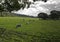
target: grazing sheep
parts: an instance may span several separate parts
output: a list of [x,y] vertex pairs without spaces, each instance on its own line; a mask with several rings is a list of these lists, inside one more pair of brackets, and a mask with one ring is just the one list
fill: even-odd
[[21,24],[17,24],[16,27],[16,28],[21,27]]

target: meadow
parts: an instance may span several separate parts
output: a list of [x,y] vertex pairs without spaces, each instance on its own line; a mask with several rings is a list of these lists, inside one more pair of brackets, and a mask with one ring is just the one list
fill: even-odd
[[[41,20],[43,19],[40,20],[37,18],[21,17],[0,17],[0,42],[59,42],[60,40],[60,20]],[[16,25],[20,24],[21,24],[21,27],[16,28]]]

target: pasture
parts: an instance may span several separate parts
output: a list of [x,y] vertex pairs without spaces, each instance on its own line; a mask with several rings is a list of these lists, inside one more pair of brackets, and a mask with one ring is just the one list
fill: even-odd
[[[0,41],[3,42],[59,42],[60,40],[60,20],[41,20],[43,19],[40,20],[37,18],[21,17],[0,17],[0,28],[4,28],[1,30],[0,31]],[[19,24],[21,24],[21,27],[16,28],[16,26]],[[4,33],[3,32],[4,29],[6,29]],[[2,34],[1,32],[2,30]],[[3,36],[2,37],[2,35],[3,35]]]

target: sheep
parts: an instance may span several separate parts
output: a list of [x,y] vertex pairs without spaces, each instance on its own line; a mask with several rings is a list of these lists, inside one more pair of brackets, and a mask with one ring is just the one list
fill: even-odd
[[16,27],[17,28],[21,27],[21,24],[17,24]]

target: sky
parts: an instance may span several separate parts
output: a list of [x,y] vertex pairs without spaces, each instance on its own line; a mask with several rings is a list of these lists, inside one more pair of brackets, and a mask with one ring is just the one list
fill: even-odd
[[[49,15],[51,10],[56,10],[60,11],[60,0],[49,0],[46,2],[38,1],[34,2],[35,3],[30,5],[30,8],[27,9],[26,7],[24,10],[21,9],[14,13],[21,14],[32,16],[36,16],[40,13],[43,12],[48,14]],[[29,1],[33,2],[31,0]]]

